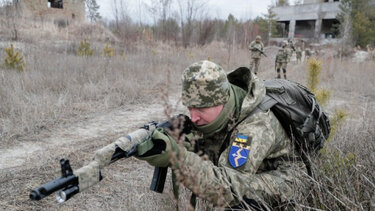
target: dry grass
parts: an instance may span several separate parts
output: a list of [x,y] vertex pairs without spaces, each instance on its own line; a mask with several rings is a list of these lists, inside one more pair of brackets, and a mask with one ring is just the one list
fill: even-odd
[[[65,124],[83,120],[88,114],[105,112],[131,104],[153,104],[160,99],[160,89],[168,87],[170,93],[179,93],[181,72],[184,68],[193,62],[209,58],[228,70],[249,65],[247,49],[228,48],[218,42],[203,48],[182,49],[161,44],[141,44],[122,47],[115,44],[116,52],[125,52],[125,58],[119,55],[111,58],[105,58],[99,54],[87,58],[75,56],[72,52],[78,42],[52,42],[37,49],[38,43],[28,43],[21,48],[26,60],[27,71],[21,72],[5,69],[0,70],[0,146],[6,147],[14,142],[37,137],[42,130],[52,130]],[[342,108],[350,113],[350,117],[338,131],[329,147],[336,150],[342,156],[314,161],[314,168],[317,176],[310,197],[296,195],[297,208],[302,210],[308,207],[331,210],[375,210],[374,186],[375,132],[375,86],[375,63],[370,61],[361,63],[322,57],[323,67],[320,86],[332,91],[332,97],[327,107],[330,114],[337,108]],[[31,157],[27,166],[1,171],[0,208],[15,210],[43,209],[52,210],[60,209],[67,210],[172,210],[175,203],[170,195],[151,193],[148,189],[152,168],[135,160],[116,163],[105,170],[105,179],[98,185],[78,195],[62,205],[56,204],[52,197],[39,202],[28,201],[28,194],[31,189],[59,175],[58,158],[69,157],[75,170],[91,159],[93,151],[109,143],[121,134],[107,134],[90,141],[72,146],[62,146],[59,150],[49,149],[40,157]],[[263,58],[260,78],[275,78],[274,61],[275,48],[266,49],[269,58]],[[305,84],[307,64],[288,64],[288,79]],[[181,204],[187,204],[189,192],[184,191]],[[350,162],[344,161],[349,153],[355,154],[355,160]],[[95,50],[104,49],[104,43],[96,43]],[[205,205],[201,203],[200,209],[204,209]],[[169,182],[166,189],[170,189]]]
[[[49,129],[54,125],[69,121],[69,119],[79,118],[88,113],[108,110],[128,104],[141,103],[152,103],[160,88],[165,87],[167,80],[167,72],[170,70],[173,92],[177,92],[182,70],[192,62],[209,57],[215,61],[225,60],[225,51],[216,53],[215,47],[204,49],[178,49],[163,45],[133,47],[128,49],[117,47],[118,52],[125,51],[125,56],[116,56],[109,59],[100,55],[105,46],[97,44],[93,46],[97,55],[90,57],[80,57],[70,53],[70,49],[65,48],[64,43],[59,43],[57,47],[51,44],[52,47],[40,49],[28,46],[23,48],[20,43],[19,47],[25,56],[26,62],[26,71],[21,72],[5,69],[0,69],[0,96],[2,100],[0,110],[0,137],[3,139],[0,144],[11,137],[18,137],[37,133],[42,129]],[[67,41],[66,45],[73,45]]]

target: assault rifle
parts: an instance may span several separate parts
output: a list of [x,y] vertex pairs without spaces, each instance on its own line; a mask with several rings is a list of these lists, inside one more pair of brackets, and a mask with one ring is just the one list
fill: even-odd
[[265,51],[263,51],[258,48],[254,47],[255,50],[260,52],[260,53],[266,57],[268,56],[263,52]]
[[[148,141],[150,136],[155,129],[159,127],[173,131],[175,129],[180,129],[180,136],[190,133],[191,129],[191,120],[186,116],[181,114],[168,121],[167,120],[160,123],[150,122],[139,129],[125,136],[120,138],[113,143],[97,151],[95,154],[94,160],[87,165],[73,172],[68,159],[60,159],[61,171],[62,176],[51,181],[31,191],[29,196],[31,200],[40,200],[48,196],[57,191],[56,198],[57,202],[61,203],[87,188],[92,186],[103,179],[101,172],[102,168],[122,158],[128,158],[137,154],[137,148],[141,143],[143,144],[147,141],[147,145],[151,148],[154,146],[152,141]],[[167,167],[155,167],[150,189],[161,194],[163,191],[167,173]]]

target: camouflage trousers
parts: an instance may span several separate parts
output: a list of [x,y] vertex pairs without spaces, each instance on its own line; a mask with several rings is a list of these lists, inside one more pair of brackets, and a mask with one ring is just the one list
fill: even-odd
[[298,53],[297,52],[296,57],[297,63],[300,63],[301,61],[302,55]]
[[288,79],[287,78],[286,74],[287,62],[277,62],[276,64],[277,78],[281,78],[280,73],[281,68],[282,70],[284,75],[284,79]]
[[257,74],[259,68],[260,58],[251,58],[250,66],[250,70],[254,73]]
[[277,62],[276,65],[276,69],[285,69],[286,71],[287,66],[287,62]]

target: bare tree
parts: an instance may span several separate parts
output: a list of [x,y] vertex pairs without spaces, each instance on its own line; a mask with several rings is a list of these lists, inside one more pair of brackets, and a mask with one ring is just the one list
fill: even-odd
[[88,17],[91,22],[96,22],[101,19],[101,17],[98,11],[100,7],[97,3],[96,0],[86,0],[87,14]]
[[185,48],[189,45],[193,30],[193,21],[198,13],[202,11],[207,1],[208,0],[177,0],[180,18],[180,23],[182,38],[182,43]]
[[159,25],[161,28],[161,37],[163,41],[165,41],[167,36],[167,28],[166,24],[171,10],[171,6],[172,0],[152,0],[150,5],[147,6],[148,10],[153,18],[154,22],[154,26],[155,26]]
[[127,26],[131,21],[130,17],[128,15],[127,6],[124,0],[113,0],[112,7],[113,14],[114,16],[115,26],[115,30],[118,34],[123,36],[126,34],[126,30]]

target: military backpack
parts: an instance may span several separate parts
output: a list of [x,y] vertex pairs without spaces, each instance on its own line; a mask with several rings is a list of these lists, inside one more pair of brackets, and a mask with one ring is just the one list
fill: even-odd
[[330,131],[330,123],[327,115],[317,101],[316,97],[305,87],[300,84],[286,80],[280,79],[265,80],[266,91],[266,95],[262,102],[257,106],[258,107],[247,116],[250,116],[259,111],[267,111],[268,109],[272,110],[289,136],[295,143],[298,149],[304,153],[315,153],[323,147],[324,141],[328,138]]

